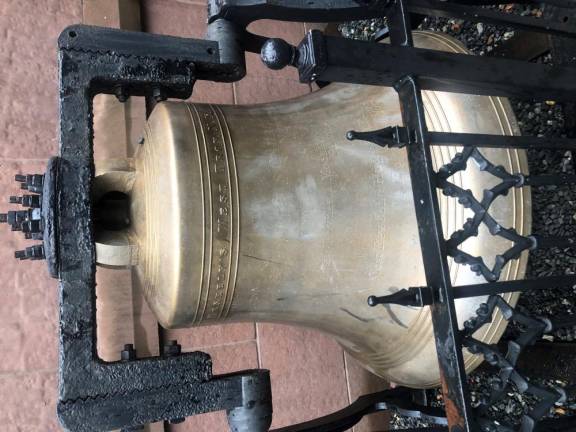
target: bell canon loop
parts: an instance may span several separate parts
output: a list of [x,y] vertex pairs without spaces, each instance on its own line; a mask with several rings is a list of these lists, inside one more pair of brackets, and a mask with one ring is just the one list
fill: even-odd
[[[173,328],[232,321],[271,321],[305,326],[332,334],[347,351],[375,373],[396,383],[417,388],[439,386],[440,380],[429,308],[392,305],[368,307],[367,297],[390,295],[402,289],[426,285],[405,148],[383,148],[368,142],[347,140],[347,131],[371,131],[402,124],[397,94],[391,88],[334,84],[308,95],[283,102],[251,106],[225,106],[169,102],[159,102],[148,120],[143,141],[133,159],[97,165],[93,200],[114,209],[96,232],[97,261],[101,264],[130,268],[162,326]],[[507,99],[437,92],[422,92],[429,130],[509,135],[519,133]],[[527,188],[515,188],[492,204],[491,213],[502,226],[511,227],[524,236],[531,231],[531,200]],[[471,214],[453,198],[440,194],[439,199],[445,236],[461,228]],[[450,178],[453,183],[479,197],[495,180],[472,165]],[[482,149],[488,159],[512,173],[528,173],[524,150]],[[491,234],[481,231],[461,247],[475,256],[495,257],[507,242],[486,241]],[[415,43],[420,47],[464,53],[460,45],[443,34],[415,32]],[[479,330],[476,337],[487,344],[496,343],[507,325],[500,315]],[[484,281],[463,265],[449,261],[453,285],[477,284]],[[456,300],[456,308],[460,324],[473,316],[485,297]],[[501,280],[523,279],[527,258],[526,253],[503,268]],[[449,162],[459,152],[459,147],[432,147],[436,169]],[[469,371],[481,363],[481,357],[464,352],[465,365]],[[507,294],[502,297],[514,305],[519,294]]]

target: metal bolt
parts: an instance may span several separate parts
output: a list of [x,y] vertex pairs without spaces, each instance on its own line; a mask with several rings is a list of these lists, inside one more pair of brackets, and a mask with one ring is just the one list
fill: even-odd
[[163,90],[159,87],[155,87],[152,92],[152,96],[153,98],[156,102],[160,102],[166,100],[166,96]]
[[18,182],[26,182],[27,178],[26,175],[18,174],[16,174],[15,177],[15,181]]
[[24,195],[21,197],[14,197],[20,199],[18,203],[23,205],[25,207],[36,208],[40,208],[41,206],[41,196],[39,195]]
[[486,316],[489,312],[489,308],[487,304],[485,303],[481,303],[476,311],[477,315],[482,316]]
[[127,101],[129,97],[126,90],[123,86],[117,86],[115,89],[115,95],[119,102],[123,103]]
[[[44,247],[41,243],[40,245],[36,245],[29,247],[26,248],[25,251],[17,251],[15,255],[16,257],[16,258],[23,259],[39,260],[45,258]],[[24,257],[22,257],[16,256],[20,252],[24,252]]]
[[497,365],[498,361],[498,358],[496,354],[492,353],[488,353],[484,354],[484,356],[485,360],[491,365]]
[[143,137],[141,137],[139,138],[137,143],[140,145],[143,145],[145,142],[145,138]]
[[177,341],[176,340],[172,340],[163,346],[163,355],[166,357],[172,357],[177,356],[181,354],[181,345],[177,343]]
[[[181,354],[182,350],[181,349],[181,345],[177,343],[177,340],[172,340],[163,346],[163,355],[166,357],[175,357]],[[168,422],[170,424],[179,424],[184,422],[186,418],[177,418],[169,419]]]
[[[137,354],[133,344],[125,344],[123,349],[121,352],[121,361],[126,361],[124,362],[132,361],[137,359]],[[121,429],[121,432],[132,432],[144,430],[144,425],[137,425]]]
[[121,352],[121,360],[124,361],[132,361],[137,359],[137,353],[135,349],[134,348],[133,344],[126,344],[125,343],[124,348]]
[[42,230],[41,221],[39,220],[29,220],[22,223],[21,228],[25,233],[37,233],[41,231]]

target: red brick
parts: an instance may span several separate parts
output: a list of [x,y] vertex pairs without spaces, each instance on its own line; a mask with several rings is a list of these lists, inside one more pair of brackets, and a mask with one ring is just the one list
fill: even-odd
[[154,315],[146,302],[143,294],[139,288],[132,286],[132,307],[134,315],[133,318],[133,337],[136,342],[136,348],[139,357],[147,357],[159,355],[158,323]]
[[255,340],[255,325],[252,323],[229,323],[231,324],[204,326],[186,329],[166,330],[164,335],[168,339],[177,339],[184,349],[196,349],[233,343]]
[[214,374],[222,374],[234,372],[241,370],[258,368],[258,351],[256,341],[243,342],[226,345],[210,347],[198,347],[182,349],[186,352],[198,350],[208,353],[212,357]]
[[[16,284],[11,272],[7,272],[2,269],[3,274],[9,273],[11,275],[7,278],[2,278],[2,285],[0,291],[0,318],[3,323],[17,323],[21,317],[24,300],[20,294],[16,289]],[[13,257],[6,257],[9,259],[13,259]]]
[[228,83],[218,83],[207,81],[197,81],[194,86],[193,94],[189,101],[197,103],[229,104],[228,105],[234,104],[233,85]]
[[[363,367],[353,358],[349,355],[345,353],[348,386],[350,402],[354,402],[359,397],[366,394],[373,393],[383,390],[389,387],[388,383],[381,378],[369,372]],[[354,432],[369,432],[377,430],[388,430],[389,418],[389,414],[384,412],[370,415],[363,418],[354,428]]]
[[274,399],[274,410],[273,427],[279,427],[308,420],[325,415],[342,408],[348,404],[348,399],[343,352],[340,346],[332,338],[315,331],[290,326],[266,324],[257,324],[262,368],[270,369],[272,382],[272,391]]
[[45,261],[36,261],[33,268],[27,267],[27,262],[25,269],[17,273],[17,282],[16,295],[23,299],[19,307],[20,316],[32,320],[58,322],[59,318],[59,305],[58,282],[57,280],[49,276]]
[[228,424],[225,411],[219,411],[199,415],[187,418],[185,422],[180,424],[170,426],[170,432],[224,432],[229,430]]
[[326,24],[322,23],[304,23],[304,29],[306,33],[307,33],[312,30],[319,30],[324,32],[326,28]]
[[152,313],[145,313],[141,314],[134,315],[134,340],[138,341],[135,346],[139,357],[147,357],[160,355],[159,354],[158,324],[155,317]]
[[54,432],[62,430],[58,423],[56,413],[56,403],[58,393],[56,373],[29,373],[0,377],[0,387],[2,391],[2,404],[0,404],[0,423],[3,431],[16,432]]
[[0,371],[4,373],[41,370],[56,370],[58,365],[58,333],[57,320],[52,321],[30,320],[24,319],[16,323],[0,323],[0,333],[2,337],[0,341]]
[[21,369],[26,371],[47,370],[56,370],[58,366],[58,342],[59,338],[58,319],[51,321],[36,321],[24,322],[21,327],[22,329],[24,342],[21,351]]
[[145,32],[182,37],[204,38],[207,26],[207,9],[205,4],[203,5],[171,0],[142,0],[141,5],[142,21]]
[[280,78],[276,79],[260,77],[247,77],[239,82],[234,83],[236,95],[236,100],[238,104],[247,104],[262,103],[278,101],[292,98],[310,93],[310,86],[292,80]]
[[96,278],[96,290],[97,348],[99,357],[106,361],[115,361],[120,359],[120,353],[125,344],[134,343],[134,325],[131,317],[133,313],[132,288],[132,280],[130,271],[109,268],[97,267]]
[[12,157],[46,158],[56,153],[58,148],[57,139],[58,88],[57,77],[57,36],[67,26],[81,21],[81,0],[44,0],[40,2],[33,0],[23,1],[2,1],[0,5],[0,62],[3,66],[3,72],[0,80],[0,157]]

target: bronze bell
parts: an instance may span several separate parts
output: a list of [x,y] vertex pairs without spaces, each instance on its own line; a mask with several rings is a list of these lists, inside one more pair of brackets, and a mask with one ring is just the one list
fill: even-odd
[[[405,149],[383,149],[367,142],[346,140],[347,130],[368,131],[402,124],[397,94],[392,88],[333,84],[310,95],[283,102],[250,106],[225,106],[167,102],[158,104],[146,124],[143,142],[133,159],[98,164],[94,190],[95,203],[110,202],[110,194],[127,194],[129,226],[120,229],[105,225],[95,232],[98,264],[131,268],[159,322],[167,329],[233,321],[273,321],[305,326],[333,334],[345,349],[373,372],[396,383],[419,388],[438,386],[440,381],[429,309],[398,306],[368,307],[366,301],[369,295],[387,295],[404,288],[426,284]],[[429,130],[513,135],[519,132],[507,99],[437,92],[423,92]],[[518,188],[493,203],[492,214],[504,226],[514,227],[520,234],[530,233],[531,201],[527,188]],[[527,172],[526,153],[516,150],[482,149],[483,154],[512,173]],[[445,236],[462,227],[470,214],[453,199],[441,195],[440,200]],[[472,166],[451,180],[478,196],[495,180]],[[419,47],[457,52],[466,52],[455,40],[438,33],[416,32],[415,41]],[[482,231],[462,246],[467,252],[488,257],[507,247]],[[506,327],[500,314],[475,335],[485,343],[496,343]],[[483,282],[466,267],[449,262],[454,286]],[[460,325],[472,316],[484,298],[458,299],[456,306]],[[501,280],[523,279],[528,255],[506,265]],[[432,152],[437,168],[448,162],[460,150],[456,147],[433,147]],[[467,371],[477,367],[482,358],[464,352]],[[514,305],[519,294],[506,294],[505,299]]]

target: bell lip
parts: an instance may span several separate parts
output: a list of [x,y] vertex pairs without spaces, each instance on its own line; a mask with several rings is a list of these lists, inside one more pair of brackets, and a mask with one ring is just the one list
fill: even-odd
[[[194,321],[201,295],[205,248],[204,217],[204,203],[201,160],[197,147],[185,145],[196,132],[191,122],[180,121],[184,117],[173,113],[186,109],[184,104],[173,102],[163,102],[156,105],[146,124],[144,134],[144,144],[139,147],[135,157],[136,175],[133,200],[142,200],[135,224],[136,235],[140,241],[140,260],[134,271],[135,281],[142,290],[149,306],[162,326],[168,328],[176,326],[180,323]],[[186,177],[177,169],[178,161],[185,157],[191,164]],[[195,242],[201,247],[185,249],[190,253],[185,257],[180,256],[183,246]],[[189,209],[186,213],[182,213],[182,203],[202,203]],[[183,290],[180,285],[183,280],[199,289]]]
[[142,240],[142,258],[136,272],[148,303],[162,326],[167,328],[188,327],[207,321],[213,321],[226,317],[233,299],[238,259],[239,231],[239,197],[235,155],[225,118],[217,106],[206,104],[189,104],[181,102],[163,102],[156,106],[146,125],[144,144],[136,156],[136,175],[135,190],[142,189],[140,194],[145,202],[140,211],[145,222],[141,222],[138,235]]

